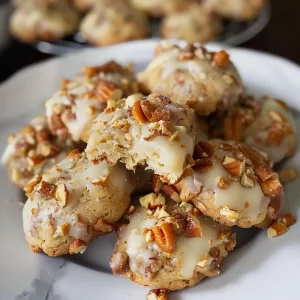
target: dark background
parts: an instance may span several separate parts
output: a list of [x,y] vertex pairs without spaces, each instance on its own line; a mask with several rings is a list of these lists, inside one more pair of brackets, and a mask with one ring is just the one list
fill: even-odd
[[[282,56],[300,64],[300,0],[271,0],[271,20],[265,29],[259,34],[251,40],[239,46],[268,52]],[[16,71],[25,66],[38,61],[51,57],[51,55],[41,53],[29,46],[13,41],[9,47],[0,55],[0,82],[4,80]]]

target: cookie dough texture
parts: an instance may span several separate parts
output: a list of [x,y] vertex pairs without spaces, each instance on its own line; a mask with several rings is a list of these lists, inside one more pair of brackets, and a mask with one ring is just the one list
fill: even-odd
[[180,48],[176,45],[171,45],[164,42],[158,45],[155,50],[155,57],[149,64],[145,70],[138,74],[138,79],[141,90],[145,93],[159,93],[170,97],[172,101],[180,105],[188,105],[194,109],[199,115],[207,115],[219,109],[230,109],[238,100],[244,89],[241,79],[236,69],[229,59],[229,55],[224,50],[216,53],[210,52],[203,47],[196,47],[190,44],[184,48]]
[[[235,246],[235,236],[228,227],[220,225],[209,218],[198,214],[200,212],[190,204],[180,205],[167,200],[165,206],[147,210],[147,207],[137,207],[134,213],[130,216],[129,225],[125,225],[120,228],[115,249],[110,264],[115,275],[120,275],[136,283],[161,289],[178,290],[195,285],[205,278],[219,275],[221,262]],[[155,194],[160,198],[160,203],[165,200],[164,196]],[[145,204],[141,197],[140,202]],[[149,197],[151,194],[144,197]]]
[[165,1],[157,0],[131,0],[132,5],[146,12],[153,17],[160,17],[169,13],[179,11],[187,8],[189,4],[189,0],[163,0]]
[[196,4],[191,6],[188,10],[171,14],[165,17],[161,25],[161,33],[164,38],[173,39],[179,39],[184,40],[189,43],[199,42],[203,43],[214,40],[218,37],[222,30],[222,23],[220,19],[202,6]]
[[35,118],[31,122],[18,132],[11,135],[8,139],[8,144],[3,154],[1,161],[7,168],[9,177],[12,182],[22,188],[36,175],[40,175],[45,171],[61,160],[64,159],[68,152],[77,147],[83,146],[68,139],[63,140],[51,135],[48,126],[46,116],[42,115]]
[[85,67],[83,73],[70,80],[62,80],[61,88],[50,99],[46,101],[45,105],[50,129],[53,134],[63,138],[68,137],[75,141],[81,140],[87,142],[89,136],[92,123],[99,113],[103,111],[106,107],[108,99],[119,99],[123,96],[130,94],[135,91],[136,85],[133,79],[133,74],[131,66],[123,66],[113,61],[111,61],[99,66],[89,67]]
[[127,168],[133,170],[140,164],[160,175],[168,182],[175,182],[181,175],[188,162],[188,157],[192,155],[195,143],[196,127],[193,115],[193,110],[187,107],[181,107],[171,103],[170,99],[164,96],[151,94],[144,100],[142,94],[135,94],[126,99],[110,102],[108,108],[95,119],[86,150],[88,158],[95,163],[106,160],[111,164],[115,164],[119,161],[125,163]]
[[272,170],[268,161],[257,151],[243,144],[231,141],[212,140],[197,143],[194,157],[195,161],[191,174],[182,179],[176,186],[180,194],[181,201],[192,201],[201,212],[222,224],[229,226],[235,225],[246,228],[261,224],[265,224],[266,219],[276,219],[279,215],[282,204],[283,196],[283,188],[276,173]]
[[32,250],[37,251],[41,250],[50,256],[57,256],[69,253],[83,252],[90,241],[98,236],[109,233],[114,230],[114,223],[119,220],[126,210],[130,201],[130,194],[133,188],[129,173],[122,165],[111,167],[104,162],[98,165],[94,165],[86,158],[85,154],[75,154],[67,158],[47,172],[43,176],[32,183],[32,191],[28,193],[28,199],[23,209],[23,226],[26,240]]
[[10,21],[10,31],[15,38],[27,43],[35,42],[39,40],[57,40],[69,35],[76,31],[79,23],[79,14],[70,6],[60,2],[59,4],[43,8],[37,7],[34,5],[25,5],[18,8],[13,12]]
[[204,5],[223,18],[229,19],[233,19],[243,21],[247,21],[257,18],[261,11],[265,6],[268,0],[204,0]]
[[115,44],[131,40],[135,40],[145,38],[150,32],[148,20],[145,14],[141,11],[136,9],[123,1],[119,1],[106,5],[97,5],[97,7],[86,15],[80,25],[80,31],[86,40],[90,43],[96,45],[103,46]]

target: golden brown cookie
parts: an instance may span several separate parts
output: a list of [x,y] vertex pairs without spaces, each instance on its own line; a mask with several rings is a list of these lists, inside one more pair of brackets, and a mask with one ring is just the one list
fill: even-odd
[[23,226],[27,243],[36,250],[41,250],[50,256],[57,256],[69,253],[83,253],[90,241],[96,237],[113,231],[115,222],[119,220],[127,209],[130,202],[130,194],[133,188],[130,175],[123,165],[110,167],[105,162],[95,165],[89,161],[84,154],[73,153],[60,163],[27,185],[27,191],[28,199],[23,209]]
[[70,5],[60,4],[45,8],[41,8],[30,5],[17,8],[13,13],[10,20],[10,31],[15,38],[28,43],[40,40],[55,40],[60,39],[73,33],[77,29],[79,22],[79,15]]
[[60,139],[57,137],[52,135],[49,130],[46,116],[42,115],[34,118],[31,122],[18,132],[11,135],[8,139],[8,144],[2,157],[2,163],[7,167],[10,180],[15,184],[22,188],[36,175],[40,175],[45,171],[61,160],[65,158],[66,154],[75,148],[82,147],[84,146],[67,139]]
[[87,142],[94,119],[106,108],[108,99],[119,99],[134,92],[137,87],[133,78],[133,74],[131,66],[123,66],[113,61],[111,61],[102,65],[84,68],[83,73],[70,80],[62,80],[61,89],[57,92],[45,103],[49,126],[52,133],[62,138],[68,137],[75,141],[81,140]]
[[235,246],[235,235],[230,228],[220,225],[209,218],[202,215],[193,205],[186,203],[179,204],[169,200],[162,195],[152,193],[140,198],[142,206],[136,206],[135,211],[129,216],[129,225],[122,225],[119,229],[117,242],[110,263],[114,275],[120,275],[136,283],[161,289],[174,290],[179,290],[196,284],[206,277],[211,277],[219,275],[221,262]]
[[145,70],[138,74],[138,79],[141,89],[145,93],[159,93],[170,97],[172,101],[180,105],[188,105],[194,109],[199,115],[207,115],[217,110],[230,109],[238,100],[244,89],[241,79],[236,69],[229,59],[229,55],[226,51],[212,52],[207,51],[204,47],[200,47],[189,44],[184,48],[180,48],[175,45],[170,45],[165,42],[158,45],[155,50],[155,57],[149,64]]
[[266,218],[276,219],[278,216],[282,207],[283,193],[283,188],[275,171],[270,167],[270,163],[266,160],[264,156],[254,149],[243,144],[231,141],[213,140],[200,142],[196,145],[194,157],[195,161],[194,165],[187,176],[183,177],[175,186],[179,193],[181,201],[191,201],[200,209],[202,213],[225,225],[230,226],[236,225],[247,228],[262,223]]
[[181,107],[171,103],[170,99],[164,96],[152,94],[145,98],[140,94],[135,94],[125,99],[117,101],[110,101],[106,110],[97,117],[94,122],[86,150],[88,158],[95,163],[106,160],[111,164],[115,164],[119,161],[125,163],[127,168],[133,170],[140,165],[152,170],[168,182],[175,182],[181,175],[188,162],[188,158],[192,155],[194,149],[196,132],[195,121],[193,117],[193,110],[187,107]]
[[90,43],[96,45],[103,46],[115,44],[127,41],[141,39],[147,36],[150,32],[149,25],[146,15],[139,10],[122,1],[114,2],[108,5],[97,5],[97,7],[86,15],[82,21],[80,27],[80,31],[86,40]]
[[132,5],[146,12],[153,17],[162,17],[160,16],[166,15],[173,12],[180,11],[185,9],[189,6],[190,2],[189,0],[163,0],[165,1],[157,0],[131,0]]
[[211,10],[223,18],[230,19],[234,19],[238,20],[245,21],[251,20],[256,18],[265,6],[268,0],[204,0],[204,4],[207,8]]
[[217,39],[222,30],[222,23],[220,19],[202,6],[197,4],[191,5],[189,9],[184,11],[171,14],[165,17],[162,22],[161,27],[161,33],[164,38],[173,39],[179,39],[184,40],[189,43],[199,42],[203,43]]

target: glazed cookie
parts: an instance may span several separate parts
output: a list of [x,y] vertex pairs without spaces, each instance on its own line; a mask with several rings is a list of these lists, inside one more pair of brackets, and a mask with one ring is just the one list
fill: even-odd
[[255,120],[244,130],[244,142],[249,145],[254,147],[259,150],[267,153],[269,159],[276,163],[280,162],[285,158],[293,156],[296,148],[296,126],[295,121],[287,105],[280,100],[279,100],[266,97],[261,99],[261,109],[259,114]]
[[112,232],[114,228],[114,223],[119,220],[126,210],[130,202],[130,194],[133,188],[130,175],[121,164],[111,167],[105,162],[95,165],[88,160],[84,154],[74,151],[69,154],[67,158],[39,177],[34,178],[26,187],[28,199],[23,209],[23,224],[26,240],[32,250],[36,252],[41,250],[50,256],[57,256],[69,253],[82,253],[90,241],[98,236]]
[[211,10],[223,18],[240,20],[243,21],[248,21],[256,18],[264,7],[265,7],[267,0],[204,0],[204,4],[207,8]]
[[268,161],[259,152],[241,143],[217,140],[199,142],[196,147],[194,156],[195,162],[193,167],[181,181],[176,185],[176,189],[180,192],[180,199],[184,201],[191,201],[206,215],[211,217],[220,223],[229,226],[235,225],[246,228],[256,225],[262,224],[266,224],[265,220],[277,218],[280,212],[283,198],[283,188],[276,173],[271,168]]
[[215,53],[209,52],[203,47],[196,47],[190,44],[183,49],[175,45],[171,45],[164,43],[160,43],[156,48],[155,53],[155,57],[144,71],[138,74],[138,79],[141,89],[145,93],[159,93],[168,96],[176,103],[180,105],[188,105],[194,109],[199,115],[207,115],[218,109],[229,109],[233,104],[237,102],[244,89],[239,75],[236,69],[229,59],[229,54],[223,50]]
[[187,8],[189,4],[189,0],[163,0],[165,1],[157,0],[131,0],[132,5],[146,12],[152,16],[153,17],[160,17],[167,14],[178,11],[183,10]]
[[290,157],[294,154],[296,145],[296,128],[295,121],[288,107],[283,101],[267,97],[263,97],[257,101],[252,96],[243,96],[235,106],[229,112],[218,112],[209,116],[208,120],[210,136],[214,138],[219,138],[227,140],[243,141],[248,145],[266,153],[269,159],[274,163],[278,163],[285,158]]
[[52,5],[61,4],[61,3],[72,4],[70,3],[74,0],[12,0],[13,5],[16,7],[21,7],[30,5],[33,6],[33,5],[37,7],[44,8],[46,8]]
[[136,94],[117,102],[110,101],[107,109],[96,118],[93,126],[86,150],[88,158],[95,163],[106,160],[111,164],[115,164],[119,161],[125,162],[127,168],[133,170],[140,164],[160,175],[165,181],[173,183],[180,177],[192,154],[194,149],[196,132],[192,109],[171,104],[170,99],[164,96],[151,94],[145,100],[141,94]]
[[80,26],[80,31],[84,37],[89,43],[101,46],[111,45],[131,40],[141,39],[147,36],[150,32],[148,20],[145,14],[124,2],[120,1],[108,6],[98,6],[84,17]]
[[62,138],[69,137],[75,141],[81,140],[87,142],[89,136],[92,123],[99,113],[103,111],[107,104],[107,99],[119,99],[123,96],[130,94],[137,88],[132,76],[133,76],[132,67],[122,66],[113,61],[100,66],[92,67],[85,67],[83,73],[71,80],[63,80],[60,90],[53,95],[45,104],[46,108],[46,112],[51,132],[56,135]]
[[187,10],[179,12],[166,16],[161,25],[161,33],[164,38],[175,39],[181,39],[186,41],[189,43],[199,42],[203,43],[214,40],[218,37],[221,32],[222,28],[222,23],[220,19],[215,15],[210,12],[200,5],[194,4]]
[[30,5],[22,6],[14,11],[10,20],[10,31],[14,37],[24,42],[34,42],[40,40],[57,40],[73,33],[77,29],[79,22],[79,15],[71,6],[62,4],[54,5],[45,9]]
[[38,175],[50,168],[64,158],[65,158],[66,154],[76,147],[81,146],[68,139],[63,140],[51,135],[47,124],[47,120],[46,116],[39,116],[30,121],[32,122],[18,132],[10,136],[8,140],[8,144],[2,158],[2,164],[7,165],[10,180],[15,184],[22,188],[36,175]]
[[167,200],[160,194],[152,193],[140,198],[140,202],[144,207],[137,206],[129,218],[130,224],[119,227],[117,242],[110,263],[114,275],[120,275],[136,283],[161,289],[178,290],[195,285],[205,278],[219,275],[221,262],[235,246],[235,235],[228,227],[220,225],[209,218],[204,216],[192,205],[187,203],[177,204],[173,201]]

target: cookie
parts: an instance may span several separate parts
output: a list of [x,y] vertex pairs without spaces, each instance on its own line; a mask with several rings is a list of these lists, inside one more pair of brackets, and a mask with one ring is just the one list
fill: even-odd
[[45,40],[50,41],[60,39],[71,34],[76,31],[79,23],[79,15],[70,5],[58,4],[43,9],[32,5],[27,5],[16,9],[12,14],[10,21],[10,29],[11,33],[15,38],[28,43],[35,42],[39,40]]
[[244,144],[231,141],[212,140],[199,142],[196,147],[194,156],[195,162],[188,175],[175,185],[180,194],[180,199],[184,201],[192,201],[201,212],[222,224],[229,226],[235,225],[246,228],[261,224],[265,224],[266,219],[276,219],[279,215],[282,204],[283,196],[283,188],[276,173],[270,166],[269,162],[259,152]]
[[114,223],[119,220],[126,210],[130,202],[130,194],[133,188],[130,175],[121,164],[111,167],[105,162],[95,165],[88,160],[85,155],[75,152],[70,154],[67,158],[45,173],[42,177],[38,177],[27,185],[27,194],[29,198],[23,207],[23,226],[26,240],[32,250],[45,252],[48,256],[57,256],[69,253],[82,253],[90,241],[98,236],[112,232],[114,228]]
[[13,5],[18,8],[19,7],[27,6],[30,5],[31,7],[33,6],[41,8],[46,8],[50,6],[60,4],[62,3],[71,4],[73,0],[12,0]]
[[[74,4],[75,7],[81,12],[86,12],[92,9],[96,6],[99,1],[100,0],[73,0]],[[100,2],[102,2],[101,0]]]
[[211,10],[223,18],[229,19],[233,19],[241,21],[247,21],[257,18],[261,11],[265,6],[268,0],[204,0],[204,4],[207,8]]
[[80,27],[80,31],[84,38],[91,44],[102,46],[105,46],[120,43],[127,41],[145,38],[150,33],[149,24],[146,15],[142,12],[127,4],[121,1],[107,6],[98,6],[86,15],[82,21]]
[[230,109],[238,100],[244,89],[241,79],[236,69],[229,59],[229,54],[224,50],[217,52],[209,52],[203,47],[190,44],[184,48],[180,48],[176,45],[172,45],[165,43],[160,43],[155,50],[155,56],[145,70],[138,74],[138,79],[141,90],[145,93],[159,93],[170,97],[172,101],[180,105],[188,105],[194,109],[199,115],[207,115],[217,110]]
[[193,110],[186,107],[182,107],[172,104],[169,98],[159,95],[149,95],[145,100],[141,94],[135,94],[125,99],[117,101],[110,101],[106,110],[97,117],[94,122],[86,150],[88,158],[95,163],[106,160],[111,164],[115,164],[119,161],[125,162],[127,169],[134,170],[139,164],[154,171],[154,173],[161,175],[164,180],[168,182],[175,182],[181,175],[185,167],[188,163],[188,157],[192,155],[194,149],[196,132],[193,114]]
[[160,17],[167,14],[174,12],[183,10],[187,8],[189,4],[189,0],[166,0],[162,1],[158,0],[131,0],[132,5],[138,8],[139,9],[144,11],[153,17]]
[[173,291],[193,286],[206,277],[213,277],[219,275],[221,262],[235,246],[235,235],[229,227],[220,225],[209,218],[202,215],[198,209],[187,203],[178,204],[169,200],[160,194],[153,193],[140,198],[140,202],[143,206],[136,206],[135,211],[129,216],[129,225],[122,225],[118,231],[118,236],[114,252],[111,258],[110,265],[114,274],[122,276],[138,284]]
[[97,115],[105,109],[107,104],[108,99],[119,99],[123,96],[130,94],[135,91],[136,85],[133,79],[133,73],[130,66],[122,66],[113,61],[111,61],[102,65],[93,67],[85,67],[83,73],[70,80],[63,80],[60,90],[53,95],[45,104],[50,129],[53,134],[63,138],[68,137],[75,141],[81,140],[87,142],[92,124]]
[[267,154],[268,158],[274,163],[278,163],[284,159],[293,156],[296,146],[296,128],[295,121],[288,107],[283,101],[268,97],[263,97],[257,100],[250,96],[243,96],[235,106],[229,112],[218,112],[208,117],[209,131],[209,135],[214,138],[219,138],[229,140],[242,141],[248,145],[253,147]]
[[46,116],[38,116],[31,121],[28,125],[18,132],[9,137],[7,146],[2,157],[2,163],[7,167],[10,180],[15,184],[22,188],[36,175],[40,175],[45,171],[61,160],[65,158],[66,154],[76,147],[80,147],[81,145],[68,139],[63,140],[51,135],[48,126]]
[[161,33],[164,38],[173,39],[179,39],[184,40],[189,43],[199,42],[203,43],[217,39],[222,30],[222,23],[220,19],[202,6],[196,4],[191,6],[188,10],[171,14],[165,17],[161,25]]
[[284,159],[294,155],[296,148],[296,124],[294,118],[289,110],[288,106],[280,100],[267,97],[261,99],[261,109],[259,114],[252,124],[245,128],[244,135],[244,141],[246,144],[266,153],[269,159],[274,163],[278,163]]

